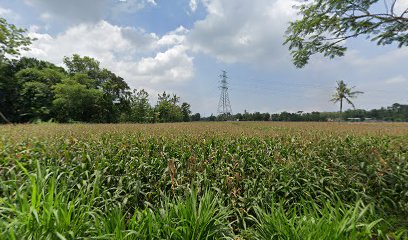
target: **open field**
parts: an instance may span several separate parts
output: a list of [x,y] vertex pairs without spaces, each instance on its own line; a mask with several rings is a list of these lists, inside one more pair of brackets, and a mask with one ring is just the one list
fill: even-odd
[[119,124],[101,125],[82,124],[62,125],[57,124],[0,126],[0,239],[240,239],[408,239],[408,123],[282,123],[226,122],[222,123],[191,123],[144,125]]

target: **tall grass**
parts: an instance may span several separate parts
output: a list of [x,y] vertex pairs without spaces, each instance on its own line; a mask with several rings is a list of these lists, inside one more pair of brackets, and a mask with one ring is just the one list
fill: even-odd
[[[15,194],[2,199],[0,210],[0,219],[1,239],[198,239],[232,239],[237,236],[233,233],[230,220],[233,216],[232,209],[223,204],[220,198],[211,191],[198,192],[195,187],[183,197],[164,197],[157,208],[136,209],[133,213],[124,211],[123,206],[99,197],[99,183],[96,179],[80,190],[75,188],[69,189],[63,179],[64,174],[57,169],[43,169],[38,163],[36,172],[30,174],[24,166],[17,162],[27,180],[22,186],[15,185]],[[374,220],[374,210],[372,206],[365,206],[361,201],[357,202],[355,206],[347,207],[340,200],[334,205],[328,202],[322,206],[310,201],[303,201],[299,205],[289,208],[282,202],[273,202],[269,205],[255,206],[254,214],[247,217],[253,222],[252,226],[243,233],[243,237],[250,239],[368,239],[374,236],[381,237],[381,232],[373,232],[373,228],[383,219]]]
[[372,126],[359,130],[354,126],[343,125],[349,132],[343,133],[334,125],[321,125],[327,129],[317,129],[318,125],[294,125],[244,124],[232,123],[215,125],[166,124],[162,125],[29,125],[0,128],[0,239],[372,239],[402,239],[407,237],[408,221],[408,138],[395,129],[405,129],[404,125],[389,125],[390,133]]
[[310,201],[304,201],[300,206],[289,209],[285,209],[282,203],[272,203],[269,207],[265,208],[255,207],[256,213],[254,219],[256,223],[253,229],[248,232],[253,235],[255,239],[291,239],[295,240],[310,239],[334,240],[349,239],[372,239],[374,235],[378,237],[384,236],[381,231],[375,232],[374,227],[383,219],[375,219],[374,210],[371,205],[365,206],[360,200],[353,206],[346,207],[341,201],[337,201],[334,205],[328,201],[322,206]]
[[113,204],[106,199],[99,197],[99,181],[88,182],[87,187],[79,189],[75,188],[69,189],[63,179],[64,173],[60,173],[57,169],[41,171],[42,167],[38,164],[36,173],[29,173],[26,168],[17,162],[27,180],[23,185],[13,184],[15,194],[1,199],[0,206],[0,221],[1,239],[129,239],[232,239],[233,234],[228,219],[231,214],[231,210],[221,204],[220,199],[211,192],[205,191],[199,196],[197,191],[193,189],[184,197],[165,197],[158,208],[137,209],[132,213],[124,211],[120,203]]

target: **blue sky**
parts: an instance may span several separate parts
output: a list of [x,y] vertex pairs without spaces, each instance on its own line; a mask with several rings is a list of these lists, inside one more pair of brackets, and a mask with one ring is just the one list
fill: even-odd
[[[293,66],[286,46],[282,46],[284,32],[289,21],[296,18],[296,11],[292,8],[295,0],[134,0],[0,0],[0,15],[16,25],[27,28],[30,35],[38,39],[24,55],[50,61],[60,65],[63,57],[76,53],[93,57],[99,60],[103,66],[123,77],[132,88],[145,88],[154,99],[157,94],[165,90],[180,95],[182,100],[191,103],[193,112],[199,112],[206,116],[216,113],[219,95],[219,73],[225,69],[230,77],[230,98],[233,112],[253,111],[270,112],[293,111],[335,111],[339,107],[329,102],[337,80],[343,80],[357,89],[366,92],[355,100],[355,107],[369,109],[390,105],[396,102],[408,105],[408,69],[406,65],[408,49],[394,46],[379,47],[363,37],[347,41],[348,52],[345,57],[331,60],[316,55],[304,69],[297,69]],[[408,0],[398,0],[397,9],[408,8]]]

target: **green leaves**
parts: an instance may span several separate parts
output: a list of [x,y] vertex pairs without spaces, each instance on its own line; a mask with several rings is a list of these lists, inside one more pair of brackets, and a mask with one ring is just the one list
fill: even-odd
[[372,233],[375,226],[380,223],[383,219],[375,219],[372,211],[372,206],[364,206],[361,201],[357,201],[353,206],[346,206],[341,202],[332,203],[326,202],[321,206],[311,201],[303,201],[301,205],[297,208],[287,209],[282,202],[277,203],[273,202],[267,208],[255,207],[256,217],[254,220],[256,223],[255,228],[249,232],[257,239],[291,239],[295,240],[310,239],[325,239],[329,240],[333,239],[369,239],[373,237]]
[[0,17],[0,64],[7,59],[8,55],[14,56],[19,55],[21,50],[28,50],[28,47],[31,43],[32,39],[24,35],[26,29],[18,28],[14,25],[7,22],[4,18]]
[[395,14],[393,7],[382,12],[378,13],[373,11],[373,5],[380,1],[376,0],[364,0],[360,1],[338,0],[320,0],[318,1],[307,1],[299,6],[299,12],[301,19],[291,22],[287,30],[284,43],[288,45],[290,51],[293,58],[294,65],[299,68],[304,67],[308,62],[312,55],[320,53],[327,57],[331,58],[343,56],[347,49],[344,45],[345,40],[363,35],[367,35],[372,41],[376,41],[378,45],[386,45],[396,43],[399,47],[408,46],[408,10],[400,15]]
[[9,126],[0,129],[0,239],[90,239],[237,239],[354,239],[407,237],[408,193],[408,153],[407,126],[403,124],[373,124],[359,125],[332,123],[249,123],[222,123],[131,125],[56,124]]

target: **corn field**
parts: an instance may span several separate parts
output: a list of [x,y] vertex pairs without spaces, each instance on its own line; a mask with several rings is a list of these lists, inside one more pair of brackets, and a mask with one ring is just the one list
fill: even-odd
[[51,124],[0,126],[0,239],[408,239],[408,123],[249,123],[227,122],[222,123],[195,123],[135,125],[129,124],[110,125],[74,124],[69,125]]

